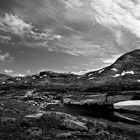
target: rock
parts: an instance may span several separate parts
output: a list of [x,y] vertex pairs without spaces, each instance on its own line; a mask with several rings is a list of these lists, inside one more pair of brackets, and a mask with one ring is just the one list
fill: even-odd
[[0,110],[3,110],[4,108],[0,106]]
[[59,103],[58,105],[61,109],[62,107],[63,109],[64,105],[63,103]]
[[67,120],[65,120],[64,123],[64,125],[66,128],[78,131],[78,130],[81,131],[88,131],[87,125],[86,127],[85,124],[79,121]]
[[53,100],[49,102],[48,101],[47,105],[56,105],[60,103],[60,100]]
[[63,102],[66,104],[81,105],[85,105],[85,104],[89,105],[93,105],[96,104],[101,105],[105,103],[106,99],[106,94],[101,94],[103,95],[94,95],[90,96],[92,95],[88,95],[82,96],[84,95],[79,95],[77,98],[76,96],[74,97],[75,96],[69,97],[64,97]]
[[43,132],[42,131],[40,128],[36,127],[31,127],[33,128],[28,128],[30,129],[26,130],[26,136],[29,137],[41,136]]
[[71,136],[72,135],[69,131],[68,133],[60,133],[56,135],[56,138],[66,138]]
[[70,98],[64,97],[63,100],[64,105],[65,104],[69,104],[73,102],[72,101]]
[[96,129],[95,128],[91,128],[90,130],[89,128],[89,133],[92,134],[96,134]]
[[123,95],[117,94],[119,95],[108,95],[106,99],[106,104],[113,104],[117,102],[128,100],[131,100],[133,97],[133,95],[129,94],[131,95],[125,94],[127,95]]
[[38,119],[42,117],[43,113],[38,113],[34,114],[24,116],[27,118],[34,118]]
[[34,91],[35,90],[31,90],[26,92],[24,98],[25,96],[25,98],[33,95]]
[[117,94],[119,95],[115,94],[117,95],[100,94],[96,95],[85,95],[81,93],[81,95],[76,96],[78,95],[68,96],[70,95],[63,97],[63,103],[66,104],[79,105],[81,106],[86,104],[87,105],[111,105],[115,103],[116,102],[120,101],[131,100],[133,97],[133,95],[123,95]]
[[8,123],[12,122],[12,123],[16,122],[16,118],[10,118],[6,117],[2,117],[0,118],[3,123]]

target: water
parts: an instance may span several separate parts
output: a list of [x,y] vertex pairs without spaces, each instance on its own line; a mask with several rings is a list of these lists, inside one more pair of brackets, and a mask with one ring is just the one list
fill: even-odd
[[102,107],[104,106],[85,106],[87,105],[83,106],[69,105],[63,105],[65,106],[60,108],[60,107],[56,105],[51,105],[46,108],[45,107],[45,111],[54,111],[61,112],[73,115],[74,116],[82,116],[90,120],[95,120],[95,119],[106,123],[111,125],[123,128],[127,130],[129,130],[134,131],[139,133],[140,131],[140,123],[134,122],[136,121],[131,121],[117,116],[114,114],[116,114],[112,107],[110,106]]

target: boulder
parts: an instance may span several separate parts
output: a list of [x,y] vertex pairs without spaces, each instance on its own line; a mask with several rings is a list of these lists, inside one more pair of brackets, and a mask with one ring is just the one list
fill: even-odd
[[86,127],[85,124],[79,121],[67,120],[65,120],[64,123],[64,125],[66,128],[78,131],[88,131],[87,125]]

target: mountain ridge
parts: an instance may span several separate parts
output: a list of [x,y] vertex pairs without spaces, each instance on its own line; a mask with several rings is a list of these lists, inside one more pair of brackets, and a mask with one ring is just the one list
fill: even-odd
[[120,57],[112,64],[104,68],[95,71],[91,71],[83,74],[69,73],[60,73],[49,71],[43,71],[38,73],[38,74],[22,77],[16,76],[18,77],[8,77],[3,80],[1,80],[1,84],[20,84],[36,86],[37,85],[46,86],[50,85],[61,86],[71,87],[72,86],[80,88],[88,91],[92,91],[117,90],[125,90],[135,88],[140,90],[140,49],[139,49],[128,52]]

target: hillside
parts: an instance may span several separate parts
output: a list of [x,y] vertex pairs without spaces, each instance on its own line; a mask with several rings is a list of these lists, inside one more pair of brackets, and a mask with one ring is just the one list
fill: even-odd
[[112,91],[135,90],[139,90],[140,88],[140,49],[138,49],[125,54],[116,60],[113,64],[109,66],[96,71],[92,71],[85,73],[81,74],[77,73],[58,73],[50,71],[43,71],[37,74],[23,77],[12,77],[5,75],[1,74],[0,83],[3,85],[13,85],[30,86],[34,87],[39,86],[45,86],[43,87],[49,89],[53,90],[55,87],[56,91],[58,89],[68,90],[89,91]]

